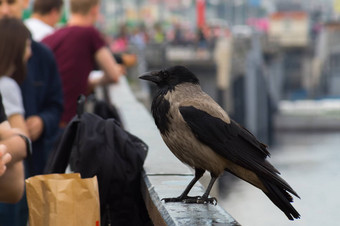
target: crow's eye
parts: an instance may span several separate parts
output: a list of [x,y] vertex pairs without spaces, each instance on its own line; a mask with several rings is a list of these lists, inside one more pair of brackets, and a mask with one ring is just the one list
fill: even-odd
[[170,74],[166,71],[161,71],[161,72],[163,79],[168,79],[169,75]]

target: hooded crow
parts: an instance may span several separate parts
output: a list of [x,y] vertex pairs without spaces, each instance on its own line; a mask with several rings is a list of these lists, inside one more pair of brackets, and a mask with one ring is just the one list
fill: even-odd
[[[156,84],[158,88],[157,93],[153,100],[151,108],[155,122],[165,143],[177,158],[184,163],[195,169],[195,176],[180,196],[175,198],[168,198],[162,199],[166,202],[207,203],[216,204],[216,198],[209,198],[210,191],[217,178],[226,170],[262,190],[273,203],[284,212],[290,220],[301,217],[291,204],[293,198],[289,193],[299,197],[286,181],[279,176],[280,172],[266,160],[269,155],[266,145],[258,141],[254,135],[231,119],[227,114],[211,97],[201,90],[197,77],[184,66],[175,66],[163,70],[144,73],[138,78],[150,81]],[[204,194],[197,197],[189,197],[188,193],[197,181],[201,178],[205,171],[209,171],[211,176],[210,182]]]

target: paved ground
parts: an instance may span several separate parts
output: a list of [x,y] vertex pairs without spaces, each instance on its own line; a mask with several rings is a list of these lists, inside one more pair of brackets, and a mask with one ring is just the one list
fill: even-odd
[[272,154],[270,161],[280,170],[283,177],[297,192],[300,196],[301,200],[295,199],[294,205],[301,215],[301,219],[291,222],[285,216],[261,191],[244,182],[234,178],[226,177],[229,185],[223,191],[227,191],[223,198],[220,197],[219,203],[228,212],[242,225],[247,226],[284,226],[288,225],[301,226],[318,226],[323,225],[327,226],[340,225],[340,132],[330,132],[326,133],[316,132],[281,132],[276,135],[276,144],[269,149]]

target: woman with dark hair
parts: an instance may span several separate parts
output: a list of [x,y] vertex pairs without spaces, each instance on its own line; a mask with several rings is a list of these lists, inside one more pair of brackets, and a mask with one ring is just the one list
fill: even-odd
[[[30,150],[30,142],[27,137],[28,131],[25,123],[24,114],[21,92],[18,84],[22,82],[25,78],[26,72],[26,63],[31,54],[30,45],[30,33],[21,21],[17,19],[4,17],[0,21],[0,111],[0,192],[0,202],[16,203],[22,198],[24,191],[24,170],[23,159],[29,156]],[[27,150],[25,152],[25,145]]]
[[24,110],[21,93],[19,85],[24,79],[26,75],[26,64],[31,54],[30,44],[31,44],[29,31],[21,21],[17,19],[4,17],[6,18],[0,19],[0,91],[3,98],[3,103],[7,117],[11,127],[20,129],[23,133],[28,134],[27,128],[25,123],[24,114]]

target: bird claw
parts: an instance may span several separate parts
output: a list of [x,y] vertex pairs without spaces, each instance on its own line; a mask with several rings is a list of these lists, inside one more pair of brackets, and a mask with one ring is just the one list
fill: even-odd
[[214,197],[210,198],[199,196],[192,197],[186,196],[188,197],[183,197],[167,198],[163,198],[162,201],[167,202],[181,202],[189,204],[191,203],[202,204],[208,204],[208,203],[213,205],[217,205],[217,199]]
[[[198,196],[197,198],[192,200],[193,202],[191,203],[204,204],[208,204],[217,205],[217,199],[214,197],[211,198]],[[189,203],[191,202],[187,202],[185,203]],[[190,199],[189,201],[191,201]]]

